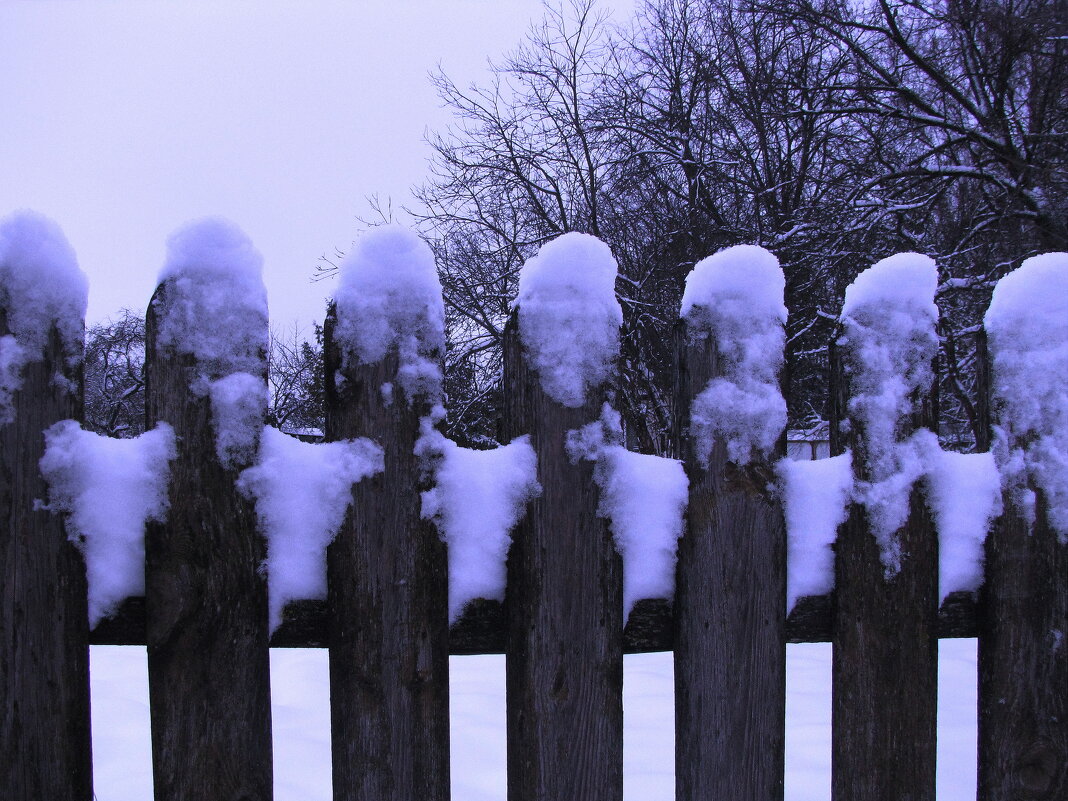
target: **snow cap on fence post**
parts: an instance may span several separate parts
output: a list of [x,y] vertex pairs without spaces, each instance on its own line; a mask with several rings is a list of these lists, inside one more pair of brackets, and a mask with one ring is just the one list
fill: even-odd
[[762,247],[742,245],[725,249],[699,262],[687,277],[680,313],[692,338],[713,337],[717,351],[724,361],[722,375],[710,381],[707,387],[696,396],[692,404],[690,424],[695,453],[706,465],[715,439],[725,439],[730,460],[738,464],[748,464],[756,452],[767,454],[773,449],[786,424],[786,406],[778,379],[783,365],[784,334],[787,312],[784,302],[785,279],[776,257]]
[[1068,253],[1050,253],[1026,259],[1023,264],[1000,280],[994,290],[985,321],[993,364],[993,400],[999,413],[995,449],[1001,471],[1014,500],[1025,517],[1034,519],[1034,486],[1045,493],[1049,509],[1049,521],[1063,543],[1068,537]]
[[842,332],[837,344],[841,347],[850,387],[847,415],[859,435],[859,453],[854,454],[854,467],[860,480],[855,490],[866,511],[889,577],[900,570],[901,548],[895,533],[907,522],[912,485],[924,472],[922,457],[906,438],[916,397],[929,393],[933,380],[932,363],[939,349],[936,328],[939,312],[933,300],[937,284],[937,268],[933,259],[917,253],[901,253],[880,261],[859,275],[846,290],[840,321]]
[[81,361],[84,319],[87,306],[88,284],[86,276],[78,266],[75,254],[58,225],[48,218],[35,212],[22,209],[0,220],[0,318],[7,326],[0,339],[0,426],[13,420],[12,396],[21,388],[21,371],[25,364],[43,359],[51,329],[56,327],[69,368],[76,367]]
[[157,301],[158,325],[157,341],[160,347],[195,359],[189,387],[196,396],[210,396],[217,456],[223,466],[229,468],[250,463],[255,455],[267,405],[266,360],[268,322],[267,297],[262,278],[262,257],[244,233],[232,223],[219,218],[205,218],[182,227],[167,240],[167,259],[158,279],[165,289],[162,304]]
[[[342,368],[350,367],[353,356],[359,363],[370,364],[382,360],[393,346],[398,347],[399,365],[397,380],[408,402],[420,395],[433,404],[441,400],[442,377],[439,361],[444,349],[444,307],[441,287],[432,250],[417,234],[399,225],[385,225],[365,232],[341,264],[339,287],[334,296],[337,321],[333,336],[341,347]],[[393,391],[391,386],[383,386],[384,397]]]
[[623,322],[622,311],[615,295],[615,280],[619,271],[608,245],[590,235],[572,232],[545,243],[536,255],[526,261],[520,273],[517,302],[519,331],[525,355],[538,374],[542,388],[555,401],[569,408],[580,407],[585,401],[587,391],[604,383],[611,374],[619,351],[619,330]]

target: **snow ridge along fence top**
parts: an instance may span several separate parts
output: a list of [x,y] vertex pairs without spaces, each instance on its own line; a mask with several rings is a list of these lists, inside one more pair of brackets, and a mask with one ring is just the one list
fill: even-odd
[[[830,542],[799,550],[807,533],[788,529],[781,358],[759,343],[782,342],[774,259],[751,248],[716,259],[694,283],[677,327],[674,444],[683,464],[661,464],[665,493],[681,492],[674,599],[625,596],[651,565],[635,565],[624,509],[631,493],[614,404],[617,381],[611,255],[597,240],[570,235],[540,253],[505,331],[502,442],[514,440],[511,505],[518,504],[508,555],[488,553],[488,598],[471,598],[450,626],[449,517],[444,471],[456,455],[440,435],[442,350],[432,260],[405,234],[387,231],[358,255],[360,274],[343,287],[325,327],[327,437],[354,480],[343,483],[336,526],[305,549],[319,569],[272,584],[282,550],[263,502],[266,305],[258,293],[258,261],[246,240],[228,228],[208,226],[177,240],[148,313],[146,423],[170,444],[165,511],[145,523],[143,584],[90,630],[89,613],[100,600],[90,522],[42,476],[46,430],[82,415],[81,363],[68,342],[72,322],[44,309],[46,337],[26,334],[27,300],[7,284],[18,256],[0,250],[0,706],[0,798],[92,800],[88,644],[140,644],[148,646],[155,792],[159,800],[269,799],[272,795],[269,647],[329,648],[334,798],[447,800],[449,793],[448,654],[506,653],[509,801],[619,801],[622,797],[622,658],[625,651],[675,651],[677,798],[779,801],[783,798],[786,642],[833,641],[833,796],[837,801],[934,800],[937,639],[979,636],[979,798],[1000,801],[1068,798],[1068,560],[1062,499],[1034,466],[1041,434],[1023,424],[996,385],[982,332],[976,365],[987,448],[997,441],[1016,461],[985,543],[985,580],[978,592],[940,592],[938,513],[925,496],[937,409],[933,306],[917,293],[886,295],[894,280],[857,279],[832,346],[830,442],[841,487],[832,583]],[[411,284],[397,295],[373,271],[376,258]],[[922,273],[929,265],[896,257],[883,274]],[[771,277],[766,284],[738,280],[738,259]],[[903,346],[886,318],[903,312],[912,327]],[[990,333],[1003,339],[1011,315],[1000,307]],[[53,452],[48,471],[74,469]],[[583,265],[598,273],[568,284]],[[585,366],[568,373],[577,350]]]

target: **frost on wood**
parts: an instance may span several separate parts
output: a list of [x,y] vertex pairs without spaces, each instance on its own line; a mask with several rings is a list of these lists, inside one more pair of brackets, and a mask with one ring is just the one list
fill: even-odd
[[520,274],[517,300],[519,333],[525,354],[537,373],[543,390],[558,403],[573,408],[583,405],[588,390],[598,387],[610,377],[618,352],[622,311],[615,296],[616,262],[608,246],[596,238],[586,234],[568,233],[543,245],[537,254],[525,263]]
[[460,447],[426,425],[417,450],[423,458],[432,454],[435,460],[435,486],[422,494],[422,517],[433,519],[448,547],[449,573],[449,625],[458,621],[466,604],[477,598],[503,601],[506,587],[506,558],[511,541],[510,532],[521,518],[529,501],[542,493],[536,474],[536,455],[527,436],[519,437],[507,445],[490,450],[476,450]]
[[907,520],[912,484],[923,474],[923,463],[912,444],[902,441],[915,395],[929,392],[933,380],[932,361],[938,349],[936,330],[938,312],[933,300],[938,278],[935,262],[927,256],[905,252],[883,260],[859,275],[846,290],[841,319],[842,335],[839,342],[851,389],[848,411],[850,422],[861,431],[867,470],[866,481],[856,483],[857,499],[864,505],[889,578],[899,572],[902,554],[897,533]]
[[781,460],[777,467],[782,493],[787,535],[787,615],[801,597],[828,594],[834,587],[834,545],[838,529],[846,520],[853,487],[852,456],[848,451],[838,456],[826,459],[806,461]]
[[1034,518],[1034,488],[1042,489],[1048,502],[1050,523],[1062,541],[1068,541],[1068,253],[1052,253],[1027,259],[1020,268],[1001,279],[995,288],[985,322],[993,365],[993,394],[999,420],[996,449],[999,465],[1014,503],[1029,517]]
[[193,356],[197,360],[190,390],[199,395],[210,395],[217,453],[225,468],[247,463],[253,457],[266,408],[266,385],[264,371],[268,329],[266,292],[262,279],[262,258],[245,235],[235,226],[223,220],[212,218],[195,222],[176,232],[168,241],[168,256],[158,279],[166,284],[164,303],[157,305],[157,345],[162,348]]
[[22,369],[26,364],[42,360],[53,325],[58,332],[66,360],[72,368],[81,361],[84,317],[87,305],[88,285],[86,277],[78,266],[74,252],[57,224],[48,218],[31,211],[19,211],[0,220],[0,310],[5,314],[8,334],[0,337],[0,426],[13,420],[13,395],[20,389]]
[[925,480],[926,502],[932,513],[939,540],[939,570],[940,603],[950,594],[957,591],[976,592],[983,582],[984,542],[992,521],[1001,513],[1001,479],[992,453],[961,454],[942,450],[935,435],[928,431],[919,431],[913,438],[926,466]]
[[414,233],[400,226],[390,225],[370,230],[363,235],[341,265],[339,287],[334,297],[337,321],[333,336],[341,349],[343,367],[350,367],[353,355],[359,363],[369,364],[381,361],[393,346],[397,347],[400,363],[397,380],[408,401],[420,395],[435,403],[440,399],[442,376],[438,361],[444,350],[444,306],[433,254],[427,244]]
[[616,547],[623,560],[624,582],[624,622],[638,601],[645,598],[673,598],[677,544],[683,532],[683,520],[688,499],[688,482],[682,462],[673,459],[630,452],[619,443],[622,437],[619,415],[606,403],[600,420],[568,433],[567,451],[573,461],[583,458],[595,461],[594,478],[601,490],[598,514],[608,519]]
[[168,505],[167,491],[170,461],[176,456],[174,432],[165,422],[135,439],[113,439],[82,430],[77,422],[68,420],[55,424],[45,432],[46,450],[39,467],[49,484],[50,510],[68,513],[66,524],[68,535],[84,554],[87,574],[89,620],[91,628],[112,612],[125,597],[144,595],[144,529],[147,521],[163,521]]
[[723,362],[722,375],[713,379],[694,399],[690,412],[690,431],[696,456],[706,466],[715,440],[725,440],[729,459],[738,464],[748,464],[756,453],[768,454],[774,447],[786,424],[786,404],[780,391],[779,376],[783,364],[784,334],[787,312],[784,302],[785,279],[776,258],[761,247],[736,245],[699,262],[687,277],[681,310],[691,337],[702,339],[711,336]]
[[272,633],[280,624],[285,603],[299,599],[326,599],[326,550],[342,524],[351,499],[353,484],[383,470],[383,453],[380,447],[366,439],[325,443],[306,443],[267,426],[260,435],[260,449],[257,463],[240,474],[236,485],[241,492],[255,501],[260,526],[267,539],[267,561],[269,620]]

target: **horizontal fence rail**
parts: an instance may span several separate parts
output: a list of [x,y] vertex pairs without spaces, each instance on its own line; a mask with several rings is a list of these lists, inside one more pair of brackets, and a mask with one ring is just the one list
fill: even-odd
[[[848,466],[838,517],[824,515],[824,541],[802,552],[786,488],[782,273],[774,256],[758,248],[730,248],[696,266],[676,329],[673,439],[680,461],[627,453],[617,412],[620,313],[614,292],[615,263],[603,242],[574,233],[552,241],[523,269],[517,309],[504,330],[502,433],[514,473],[511,496],[495,496],[496,474],[477,486],[486,518],[512,518],[482,550],[478,593],[450,583],[451,561],[461,549],[445,472],[478,456],[443,439],[443,309],[432,254],[413,234],[390,226],[365,237],[347,262],[325,329],[327,444],[299,446],[346,462],[344,481],[298,512],[265,506],[266,444],[296,442],[264,428],[267,316],[257,253],[233,226],[209,220],[176,235],[148,314],[146,420],[158,443],[170,443],[164,510],[147,515],[143,540],[125,541],[125,558],[145,565],[106,598],[95,584],[94,537],[107,528],[44,478],[76,467],[77,456],[54,454],[45,471],[46,429],[80,416],[82,396],[76,341],[82,318],[47,317],[44,336],[17,325],[20,294],[2,282],[23,256],[0,249],[0,355],[15,367],[0,385],[0,798],[91,800],[88,645],[144,645],[148,648],[155,793],[158,800],[272,798],[269,647],[329,649],[334,799],[449,799],[448,654],[506,654],[509,801],[612,801],[622,797],[622,655],[674,651],[678,799],[783,800],[786,643],[833,642],[833,798],[837,801],[934,798],[937,639],[979,638],[979,798],[983,801],[1050,801],[1068,796],[1068,545],[1063,500],[1031,465],[1050,418],[1019,411],[1006,383],[1005,337],[1021,336],[1032,351],[1049,343],[1026,340],[1027,298],[1010,279],[980,335],[976,358],[983,451],[1001,447],[1003,491],[993,482],[982,587],[940,593],[938,516],[925,461],[945,456],[937,444],[938,378],[934,262],[911,253],[880,262],[851,285],[831,350],[830,458],[810,465]],[[630,457],[652,459],[681,501],[678,519],[640,520],[671,536],[646,552],[634,525],[636,480],[620,466]],[[1045,261],[1020,267],[1021,283],[1039,271],[1054,284],[1064,267]],[[1054,370],[1035,386],[1039,400],[1064,389]],[[32,219],[6,222],[51,238],[58,232]],[[320,568],[285,576],[286,558]]]

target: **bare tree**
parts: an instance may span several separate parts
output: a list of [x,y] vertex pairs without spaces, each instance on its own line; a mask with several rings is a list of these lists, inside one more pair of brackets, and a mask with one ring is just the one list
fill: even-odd
[[91,430],[111,437],[134,437],[143,432],[145,427],[144,400],[145,323],[143,317],[128,309],[122,309],[115,317],[90,327],[86,332],[84,367],[85,393],[85,425]]

